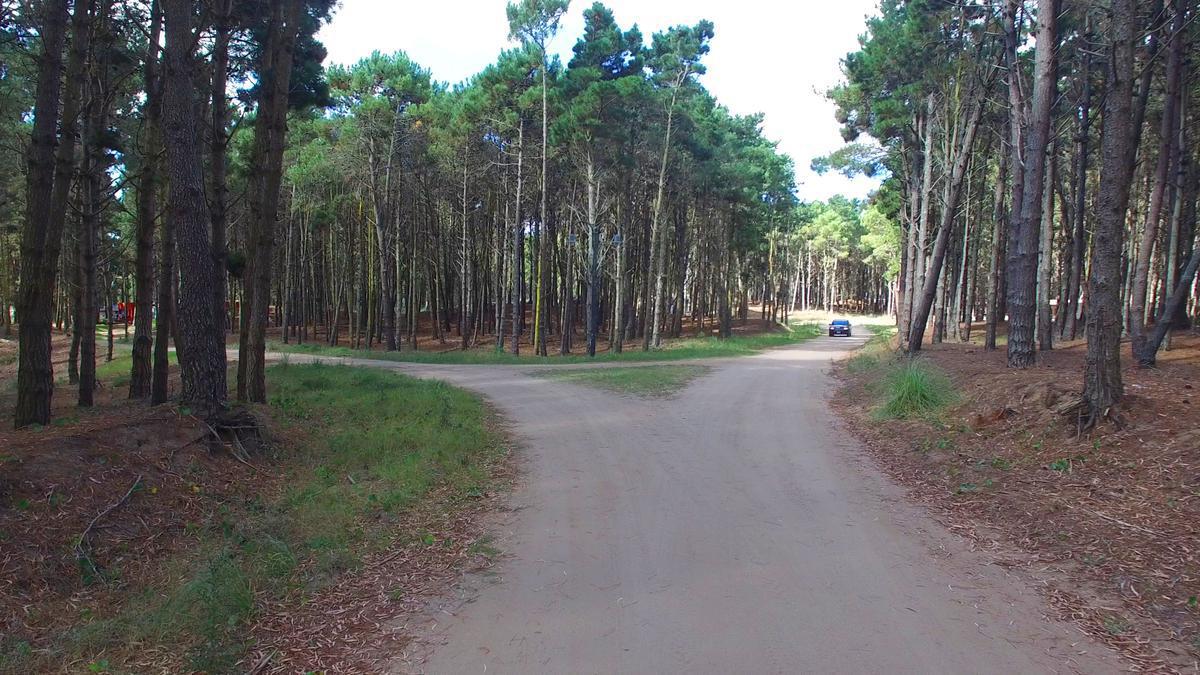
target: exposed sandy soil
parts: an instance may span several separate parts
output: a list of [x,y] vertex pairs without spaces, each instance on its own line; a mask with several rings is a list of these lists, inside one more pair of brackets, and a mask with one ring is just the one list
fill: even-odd
[[1118,672],[1126,666],[1113,651],[1083,635],[1074,625],[1056,620],[1026,571],[996,565],[914,507],[843,430],[828,408],[829,363],[862,339],[821,339],[742,359],[706,361],[713,369],[674,398],[650,403],[564,382],[521,375],[522,366],[439,366],[340,359],[319,360],[367,364],[445,381],[481,392],[506,416],[524,450],[524,476],[510,512],[495,526],[497,545],[507,556],[488,576],[468,576],[454,594],[403,623],[424,628],[419,641],[395,655],[392,671],[440,673],[747,672],[975,672]]
[[1194,672],[1200,651],[1200,529],[1200,418],[1196,387],[1200,381],[1200,337],[1176,336],[1173,350],[1162,354],[1158,369],[1125,368],[1126,397],[1119,407],[1120,426],[1110,422],[1080,436],[1074,419],[1057,414],[1053,408],[1082,391],[1084,343],[1068,343],[1041,357],[1038,367],[1025,371],[1007,369],[1004,348],[990,353],[979,346],[947,343],[927,347],[926,356],[953,380],[963,398],[938,421],[879,421],[872,415],[871,374],[838,371],[843,383],[836,405],[887,472],[933,509],[953,529],[971,537],[979,546],[1037,574],[1051,600],[1100,639],[1121,649],[1145,668]]

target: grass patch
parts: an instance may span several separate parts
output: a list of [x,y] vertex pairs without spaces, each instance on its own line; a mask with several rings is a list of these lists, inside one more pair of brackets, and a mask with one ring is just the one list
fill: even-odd
[[640,348],[628,349],[621,353],[608,352],[598,353],[594,358],[581,355],[558,356],[536,359],[514,356],[507,352],[475,349],[465,351],[431,352],[404,351],[390,352],[356,350],[346,347],[330,347],[319,343],[285,344],[273,341],[267,344],[268,351],[403,362],[446,364],[543,364],[566,365],[596,362],[619,361],[633,362],[681,360],[751,355],[767,349],[795,344],[822,334],[824,329],[816,324],[799,324],[776,332],[719,339],[711,336],[684,338],[669,341],[661,348],[643,352]]
[[663,365],[653,366],[577,369],[533,372],[533,376],[565,381],[606,390],[621,394],[637,396],[645,398],[661,398],[670,396],[683,388],[693,380],[707,372],[708,367],[691,365]]
[[847,360],[846,365],[847,371],[852,374],[874,373],[894,358],[891,342],[896,333],[896,329],[893,325],[884,327],[874,327],[872,335],[856,353]]
[[940,371],[923,359],[917,358],[900,358],[884,366],[884,371],[880,384],[882,402],[875,415],[882,419],[906,419],[916,417],[926,417],[936,414],[956,400],[957,396],[950,380]]
[[892,347],[892,340],[896,332],[894,327],[878,327],[863,348],[846,362],[846,369],[849,374],[862,377],[866,381],[865,388],[876,400],[874,415],[877,419],[933,418],[944,409],[958,400],[958,395],[948,377],[924,358],[908,358],[898,354]]
[[307,442],[300,448],[280,448],[284,477],[282,490],[270,495],[242,492],[223,501],[213,519],[188,530],[195,539],[189,552],[165,563],[171,585],[148,590],[128,600],[114,616],[92,620],[66,638],[62,657],[83,659],[156,645],[184,655],[187,669],[212,673],[233,672],[249,646],[247,628],[262,600],[289,598],[298,601],[359,565],[364,555],[388,547],[398,534],[388,525],[435,487],[449,486],[452,499],[468,499],[486,491],[491,464],[506,451],[503,441],[487,426],[485,407],[478,397],[441,383],[420,380],[385,371],[340,366],[280,364],[268,369],[271,405],[276,419],[304,430]]
[[[96,373],[97,379],[107,383],[113,387],[122,387],[128,385],[132,367],[132,350],[131,346],[116,344],[114,351],[114,357],[112,361],[105,361],[105,349],[98,350]],[[178,364],[176,352],[173,350],[168,353],[169,361],[173,366]]]

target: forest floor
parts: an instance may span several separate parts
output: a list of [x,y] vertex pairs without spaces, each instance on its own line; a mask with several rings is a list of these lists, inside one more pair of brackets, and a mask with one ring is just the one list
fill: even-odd
[[942,343],[927,346],[923,358],[952,383],[951,399],[940,411],[894,420],[881,408],[897,356],[879,345],[844,363],[836,372],[842,383],[834,404],[886,472],[934,511],[950,529],[969,538],[977,548],[995,555],[998,564],[1022,568],[1033,574],[1052,603],[1096,638],[1121,650],[1145,670],[1196,670],[1200,649],[1200,463],[1200,398],[1200,335],[1176,335],[1172,350],[1162,353],[1155,370],[1127,366],[1123,374],[1126,389],[1118,424],[1109,422],[1080,435],[1075,420],[1062,417],[1054,408],[1082,391],[1085,342],[1067,342],[1040,356],[1038,366],[1021,372],[1007,368],[1004,348],[987,352],[980,344]]
[[[488,568],[495,553],[482,538],[480,514],[497,509],[515,474],[505,430],[477,397],[435,382],[424,382],[377,370],[279,365],[268,369],[271,404],[249,408],[260,428],[236,444],[213,441],[211,428],[177,405],[150,407],[125,400],[129,360],[118,343],[115,361],[100,366],[96,406],[87,410],[74,407],[74,388],[60,382],[54,400],[55,422],[49,427],[16,431],[0,426],[0,673],[59,672],[295,672],[313,669],[376,670],[371,659],[407,643],[409,632],[372,630],[424,605],[463,570]],[[8,420],[15,395],[15,343],[0,340],[0,414]],[[65,372],[67,340],[59,335],[54,342],[55,372]],[[355,641],[369,633],[372,645]]]

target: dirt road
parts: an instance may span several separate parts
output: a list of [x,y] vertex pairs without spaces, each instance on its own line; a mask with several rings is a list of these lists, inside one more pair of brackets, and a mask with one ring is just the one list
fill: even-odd
[[415,375],[445,379],[485,394],[510,420],[525,452],[523,487],[513,496],[515,511],[497,527],[497,546],[507,554],[495,577],[467,580],[456,597],[430,609],[423,648],[396,660],[396,672],[461,673],[962,673],[1117,672],[1122,666],[1116,656],[1069,625],[1046,619],[1047,609],[1027,581],[991,564],[935,524],[874,469],[854,441],[840,431],[826,404],[829,362],[862,339],[821,339],[747,358],[712,362],[715,367],[672,400],[646,402],[554,380],[526,377],[520,367],[445,367],[387,364]]

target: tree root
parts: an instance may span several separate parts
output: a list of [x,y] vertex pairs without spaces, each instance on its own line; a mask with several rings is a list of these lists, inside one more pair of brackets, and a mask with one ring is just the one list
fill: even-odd
[[1079,396],[1059,403],[1054,409],[1058,414],[1065,416],[1076,416],[1076,439],[1085,433],[1094,430],[1103,420],[1112,423],[1119,431],[1127,426],[1126,420],[1116,411],[1116,406],[1112,405],[1102,409],[1093,408],[1083,397]]
[[209,431],[208,436],[211,440],[209,447],[210,451],[226,450],[233,458],[251,468],[257,470],[252,463],[254,456],[261,453],[269,444],[263,425],[252,412],[244,408],[233,408],[202,419],[193,415],[193,418]]

